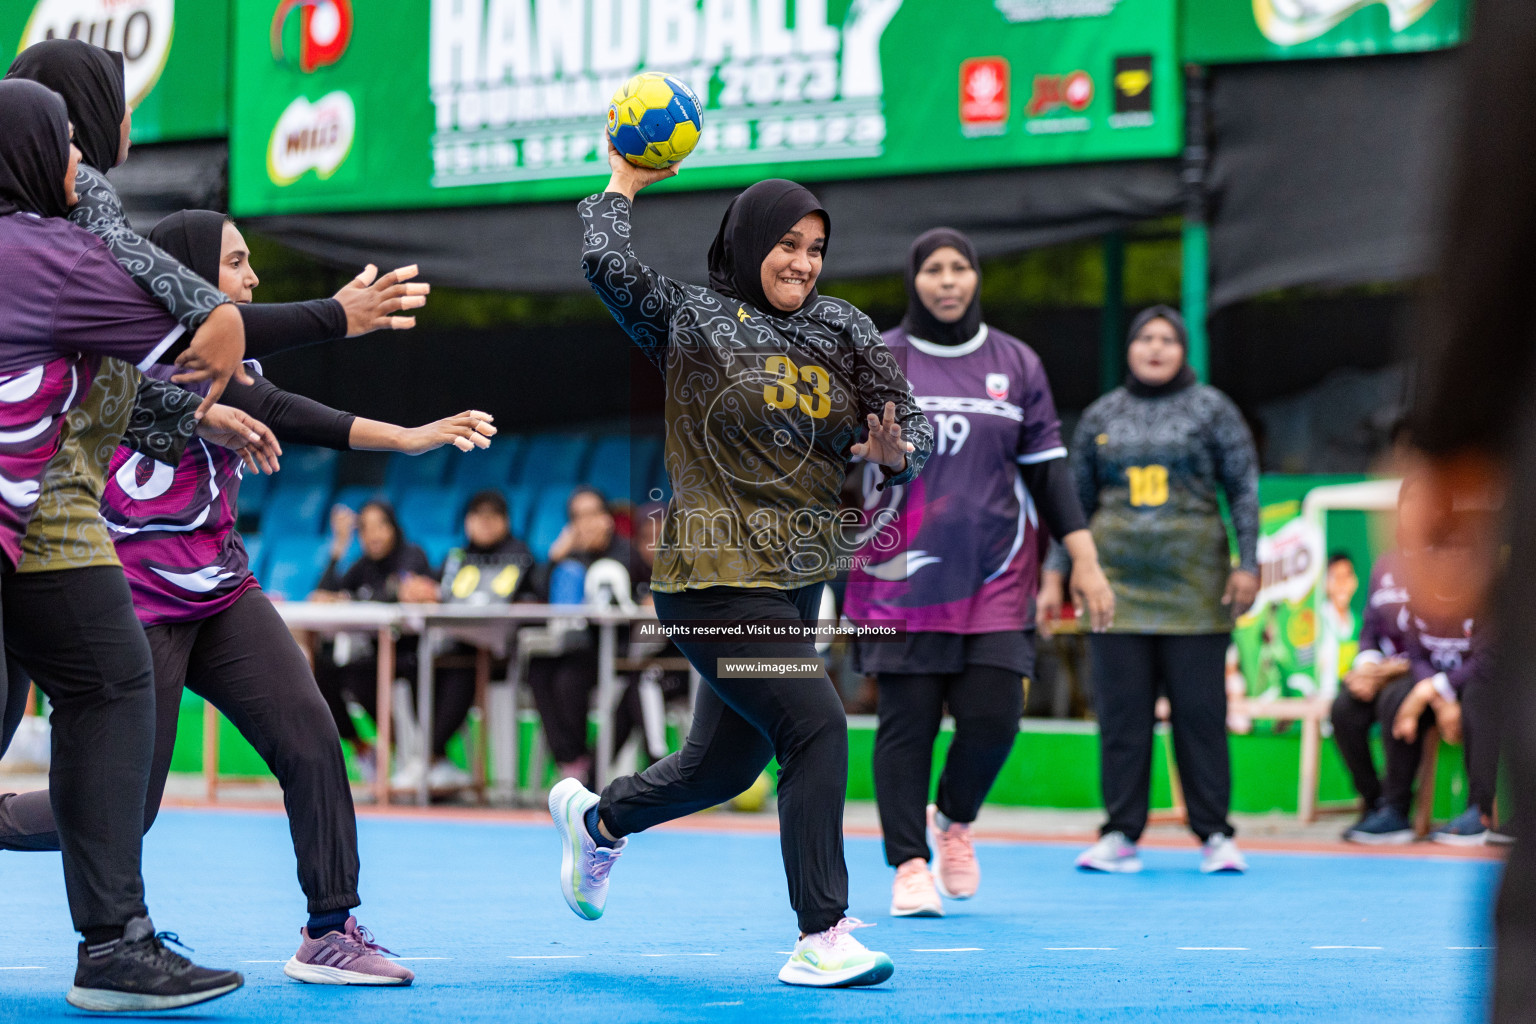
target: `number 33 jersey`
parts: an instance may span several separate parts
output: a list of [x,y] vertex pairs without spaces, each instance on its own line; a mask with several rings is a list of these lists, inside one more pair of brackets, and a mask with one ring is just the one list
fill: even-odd
[[908,631],[968,634],[1019,630],[1027,625],[1038,580],[1044,538],[1038,513],[1022,481],[1019,465],[1067,457],[1045,369],[1036,353],[1021,341],[984,323],[975,337],[956,346],[944,346],[909,337],[900,327],[885,333],[885,342],[904,364],[918,402],[935,431],[934,451],[919,480],[877,491],[878,473],[866,472],[864,479],[865,542],[856,553],[845,600],[846,614],[855,623],[903,620]]
[[607,192],[579,204],[585,230],[583,259],[586,276],[617,322],[666,377],[665,465],[673,491],[656,556],[651,589],[662,592],[718,585],[791,589],[828,580],[839,570],[838,509],[852,444],[866,439],[867,417],[892,401],[904,441],[915,445],[903,473],[889,477],[895,485],[915,477],[931,447],[932,435],[898,363],[867,316],[845,301],[819,295],[793,314],[769,313],[707,288],[679,283],[644,266],[632,250],[629,200]]

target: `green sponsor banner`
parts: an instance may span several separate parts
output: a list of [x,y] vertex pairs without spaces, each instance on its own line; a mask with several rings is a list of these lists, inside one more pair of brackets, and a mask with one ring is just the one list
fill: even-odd
[[[1359,477],[1264,476],[1261,480],[1260,593],[1254,606],[1236,625],[1228,668],[1228,693],[1270,699],[1334,694],[1358,650],[1359,633],[1366,600],[1369,575],[1378,543],[1368,512],[1331,510],[1325,514],[1326,536],[1317,523],[1301,518],[1302,500],[1315,486],[1358,483]],[[1237,731],[1246,731],[1250,723],[1234,722]]]
[[1464,40],[1468,21],[1468,0],[1185,0],[1184,25],[1184,53],[1187,60],[1199,63],[1241,62],[1278,59],[1355,56],[1432,50],[1453,46]]
[[128,100],[134,109],[132,137],[136,143],[222,137],[228,132],[228,49],[229,5],[227,0],[8,0],[0,6],[0,36],[6,64],[24,47],[50,37],[76,38],[123,53]]
[[814,180],[1020,165],[1177,155],[1182,144],[1182,73],[1176,56],[1176,0],[553,0],[397,0],[387,6],[328,0],[235,0],[235,125],[231,140],[231,205],[242,215],[572,199],[595,191],[607,178],[604,126],[611,94],[637,70],[664,70],[686,80],[705,103],[701,143],[666,189],[734,187],[775,175]]

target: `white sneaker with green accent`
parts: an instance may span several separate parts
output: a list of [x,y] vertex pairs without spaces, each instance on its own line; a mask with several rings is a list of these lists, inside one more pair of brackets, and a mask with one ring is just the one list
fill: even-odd
[[852,987],[878,984],[889,978],[895,969],[887,954],[869,950],[849,933],[854,929],[873,926],[845,916],[835,926],[822,932],[810,934],[798,941],[790,958],[778,973],[779,980],[787,984],[817,987]]
[[612,848],[598,846],[588,831],[584,819],[588,810],[599,802],[599,797],[575,779],[566,778],[551,789],[548,806],[562,843],[561,888],[566,902],[577,915],[593,921],[602,916],[606,901],[609,871],[628,843],[621,837]]

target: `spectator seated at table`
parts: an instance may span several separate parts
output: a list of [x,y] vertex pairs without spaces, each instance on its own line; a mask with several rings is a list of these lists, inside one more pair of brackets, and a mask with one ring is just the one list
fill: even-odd
[[[505,497],[498,490],[484,490],[474,495],[466,505],[463,518],[464,544],[450,551],[441,570],[441,584],[412,581],[408,600],[462,606],[501,605],[538,599],[533,585],[535,560],[527,545],[511,533],[509,511]],[[477,644],[464,641],[471,638],[484,645],[479,637],[456,639],[450,634],[447,644],[435,656],[434,709],[430,737],[430,766],[419,759],[405,764],[391,781],[396,788],[416,788],[425,769],[429,789],[437,791],[461,788],[471,784],[470,774],[447,758],[447,742],[462,728],[475,701]],[[507,626],[492,649],[491,677],[505,677],[512,626]]]
[[[614,752],[626,745],[635,728],[642,728],[641,745],[650,763],[659,760],[668,753],[662,717],[666,703],[686,700],[689,695],[689,677],[686,671],[664,670],[658,666],[651,665],[631,674],[614,713]],[[637,508],[633,519],[633,547],[636,556],[645,567],[645,580],[634,583],[635,603],[641,607],[651,607],[654,603],[649,591],[649,579],[666,514],[666,505],[661,502],[651,502]],[[644,660],[681,659],[682,654],[671,641],[661,644],[630,643],[630,656]]]
[[[332,509],[330,561],[316,591],[309,596],[312,601],[371,601],[392,603],[417,599],[427,590],[436,593],[437,579],[423,550],[405,539],[391,504],[380,499],[368,500],[357,513],[339,504]],[[371,715],[376,715],[378,655],[373,638],[365,634],[341,634],[333,641],[316,648],[314,673],[341,735],[354,752],[359,771],[371,781],[377,766],[373,746],[359,735],[347,707],[349,698]],[[415,678],[417,636],[399,636],[396,646],[396,677]],[[344,573],[337,569],[356,532],[363,553]]]
[[[598,655],[594,629],[579,634],[568,649],[554,656],[530,658],[529,684],[543,724],[546,741],[561,777],[574,777],[592,784],[593,757],[588,745],[588,713],[592,693],[598,682]],[[601,491],[586,485],[574,489],[567,503],[568,521],[548,552],[547,583],[542,588],[555,601],[559,582],[572,566],[584,570],[600,559],[613,559],[628,570],[632,590],[638,595],[648,595],[649,567],[625,538],[617,534],[613,517]]]

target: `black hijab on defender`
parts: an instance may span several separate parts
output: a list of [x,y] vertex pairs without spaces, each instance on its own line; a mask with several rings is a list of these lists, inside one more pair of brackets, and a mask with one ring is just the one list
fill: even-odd
[[[905,278],[908,306],[900,325],[909,336],[940,345],[958,345],[975,337],[982,323],[980,277],[980,265],[975,248],[967,236],[951,228],[939,227],[926,232],[918,237],[910,247]],[[977,272],[977,286],[970,302],[960,319],[952,323],[946,323],[936,318],[919,297],[916,288],[916,279],[923,265],[933,253],[944,247],[954,247]]]
[[29,79],[41,84],[63,97],[74,123],[75,143],[81,150],[83,162],[104,174],[117,164],[121,145],[121,127],[127,108],[122,54],[106,50],[77,39],[50,39],[29,46],[15,58],[5,78]]

